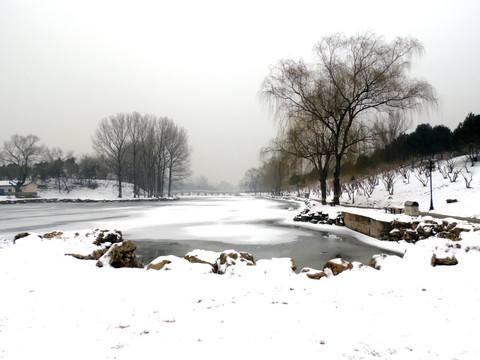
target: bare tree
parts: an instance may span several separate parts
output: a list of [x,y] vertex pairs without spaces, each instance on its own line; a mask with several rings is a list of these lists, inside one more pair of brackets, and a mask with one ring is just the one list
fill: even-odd
[[289,123],[289,126],[284,136],[276,141],[276,147],[285,152],[298,158],[303,159],[309,162],[317,172],[321,191],[322,204],[326,205],[327,191],[327,179],[331,164],[331,160],[333,155],[333,143],[330,134],[322,122],[311,116],[307,116],[307,118],[299,118]]
[[168,182],[168,195],[171,196],[172,185],[173,181],[180,181],[186,178],[190,175],[190,149],[188,145],[188,137],[186,129],[179,127],[175,125],[175,126],[171,128],[171,136],[166,146],[166,148],[168,155],[168,169],[169,173]]
[[467,171],[466,173],[461,172],[462,175],[465,181],[466,187],[467,188],[471,188],[471,183],[473,179],[473,176],[471,172]]
[[130,146],[130,151],[132,163],[133,182],[134,188],[134,197],[139,197],[138,176],[138,163],[139,154],[141,147],[141,142],[145,132],[147,128],[147,120],[143,117],[137,112],[134,112],[126,115],[127,128],[128,132],[128,138]]
[[378,179],[378,175],[374,174],[375,175],[370,175],[359,181],[358,180],[358,185],[363,191],[364,195],[368,198],[370,198],[379,182]]
[[157,118],[155,125],[155,136],[156,142],[155,146],[156,162],[157,181],[156,185],[157,189],[157,195],[163,196],[164,192],[167,170],[169,162],[169,149],[171,150],[176,146],[174,145],[176,132],[175,130],[176,126],[172,119],[165,117]]
[[93,138],[93,144],[94,148],[98,154],[104,157],[107,165],[116,176],[118,183],[118,197],[122,199],[122,182],[126,164],[126,157],[128,145],[128,137],[129,135],[127,119],[125,114],[117,114],[101,120]]
[[394,193],[394,185],[398,179],[397,174],[394,170],[386,170],[381,173],[381,179],[389,195],[393,195]]
[[429,181],[429,174],[427,170],[424,166],[421,166],[415,169],[415,176],[421,183],[425,188],[428,185]]
[[378,114],[373,122],[372,127],[372,140],[375,149],[381,149],[386,147],[390,144],[410,127],[411,123],[411,120],[403,115],[401,112],[388,112],[385,114]]
[[404,183],[409,184],[410,182],[410,175],[411,171],[409,167],[404,165],[403,165],[398,168],[398,172],[402,177]]
[[9,182],[13,187],[14,185],[16,197],[25,183],[29,175],[34,162],[40,153],[41,149],[37,144],[39,142],[39,138],[35,135],[30,134],[26,136],[16,134],[11,137],[11,139],[4,142],[3,150],[0,154],[0,156],[3,162],[14,165],[15,173],[9,175]]
[[371,33],[366,33],[347,38],[340,34],[323,38],[315,49],[317,61],[314,65],[309,66],[302,61],[284,60],[274,67],[264,81],[261,94],[265,96],[275,108],[276,114],[282,121],[287,122],[307,114],[322,122],[334,141],[334,203],[338,204],[341,193],[340,178],[341,163],[344,156],[348,154],[349,149],[365,139],[356,131],[367,128],[367,123],[375,114],[401,112],[420,109],[428,104],[437,103],[432,86],[423,80],[411,79],[407,76],[412,57],[422,52],[423,47],[416,39],[398,38],[391,43],[386,43],[382,38]]
[[438,169],[444,179],[447,179],[448,177],[448,167],[445,165],[440,165],[439,164]]
[[69,193],[70,191],[69,186],[69,177],[73,177],[72,169],[67,169],[67,162],[74,163],[75,159],[73,156],[73,152],[70,151],[66,153],[60,148],[51,148],[43,147],[42,150],[43,156],[46,161],[49,165],[51,174],[55,179],[55,184],[58,188],[59,194],[62,189],[62,185],[65,190]]
[[463,170],[459,167],[457,167],[457,165],[454,159],[448,159],[445,164],[445,166],[447,170],[447,175],[451,183],[455,183],[458,178],[458,176],[461,172]]
[[261,168],[262,175],[262,184],[264,189],[270,190],[273,195],[280,196],[284,189],[284,185],[289,169],[290,171],[291,156],[287,153],[268,147],[261,150],[261,156],[263,160],[263,164]]
[[460,168],[455,167],[452,171],[448,172],[448,174],[447,174],[450,181],[452,183],[456,182],[457,178],[458,180],[458,175],[461,173],[462,169]]
[[242,182],[246,189],[254,192],[255,196],[256,195],[260,185],[261,177],[262,173],[261,172],[258,168],[250,168],[245,174],[244,178]]
[[86,178],[88,187],[94,187],[92,180],[101,177],[102,163],[98,157],[87,155],[83,155],[79,162],[79,174],[82,182]]

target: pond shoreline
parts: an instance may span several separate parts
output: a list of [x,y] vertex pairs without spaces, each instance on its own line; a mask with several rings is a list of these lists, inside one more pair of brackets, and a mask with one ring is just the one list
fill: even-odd
[[148,202],[171,201],[176,201],[180,199],[176,197],[174,198],[147,198],[125,199],[100,199],[62,198],[30,198],[6,200],[0,201],[0,205],[15,204],[43,203],[110,203],[141,202]]

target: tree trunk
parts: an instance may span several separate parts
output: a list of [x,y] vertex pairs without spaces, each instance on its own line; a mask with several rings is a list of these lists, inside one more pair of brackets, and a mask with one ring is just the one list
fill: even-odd
[[166,164],[164,163],[161,170],[160,176],[160,193],[162,197],[164,196],[164,192],[165,178]]
[[340,178],[341,162],[342,156],[338,156],[340,157],[336,157],[335,161],[334,176],[334,204],[339,206],[340,202],[341,190]]
[[137,181],[137,177],[136,166],[137,168],[136,159],[137,152],[135,149],[133,152],[133,176],[134,194],[134,198],[138,198],[139,196],[138,186]]
[[169,175],[168,190],[168,195],[170,198],[171,194],[172,177],[172,173],[173,163],[174,162],[170,161],[169,171]]
[[118,185],[119,189],[118,198],[122,198],[122,176],[120,171],[117,176],[118,176]]
[[320,181],[322,205],[326,205],[327,203],[326,199],[327,195],[327,176],[326,176],[323,174],[322,174],[319,180]]

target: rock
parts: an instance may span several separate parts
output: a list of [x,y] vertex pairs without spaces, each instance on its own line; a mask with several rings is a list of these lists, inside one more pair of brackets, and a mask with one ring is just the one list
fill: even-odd
[[321,272],[313,273],[308,273],[306,274],[308,278],[316,280],[318,280],[322,278],[327,276],[322,270]]
[[451,266],[452,265],[456,265],[458,264],[458,260],[456,259],[454,255],[450,255],[446,253],[445,252],[445,256],[439,255],[435,253],[432,255],[431,264],[432,266],[443,265]]
[[385,254],[375,254],[377,255],[373,255],[369,262],[368,266],[369,266],[375,269],[380,270],[381,268],[381,261],[385,259],[389,255]]
[[425,225],[426,226],[418,226],[417,229],[416,229],[419,235],[424,237],[425,238],[429,237],[433,235],[433,226],[429,226]]
[[71,256],[77,259],[84,260],[93,260],[93,258],[89,255],[84,255],[73,253],[67,253],[66,256]]
[[28,232],[23,232],[21,233],[17,233],[19,234],[15,235],[14,240],[14,244],[16,240],[26,237],[30,235]]
[[185,255],[184,258],[185,259],[191,263],[197,263],[206,264],[210,265],[215,273],[218,272],[218,268],[217,261],[219,254],[215,252],[211,251],[201,250],[193,250]]
[[97,230],[95,234],[96,236],[96,240],[92,243],[96,245],[101,245],[106,243],[115,244],[113,243],[118,243],[123,241],[123,236],[121,231],[116,230],[112,231],[108,230]]
[[328,277],[326,273],[323,271],[318,270],[310,268],[306,267],[308,268],[304,268],[301,270],[301,274],[304,274],[310,279],[318,280],[324,277]]
[[450,232],[444,231],[441,232],[436,235],[438,236],[436,237],[448,239],[454,241],[458,241],[459,239],[460,238],[456,235]]
[[353,265],[349,262],[345,260],[342,258],[337,258],[329,261],[324,265],[324,269],[322,270],[330,269],[335,276],[344,271],[348,269],[352,269]]
[[469,229],[462,228],[457,226],[457,227],[454,228],[450,230],[450,233],[454,235],[455,235],[458,240],[460,239],[460,233],[463,232],[468,232],[471,230]]
[[82,260],[99,260],[108,250],[108,248],[101,248],[103,249],[95,250],[91,253],[93,254],[85,255],[78,254],[72,253],[68,253],[64,255],[75,257],[74,258]]
[[178,271],[188,273],[198,273],[205,274],[213,272],[213,267],[209,264],[198,262],[190,262],[184,258],[179,257],[172,255],[168,255],[164,256],[161,256],[152,261],[147,267],[147,270],[170,271]]
[[233,250],[227,250],[229,251],[222,252],[216,262],[217,268],[217,274],[225,274],[229,267],[241,265],[242,266],[251,266],[256,264],[252,255],[244,252],[239,253]]
[[[156,270],[161,270],[167,265],[172,263],[172,261],[167,259],[155,264],[152,263],[147,266],[147,270],[153,269]],[[166,268],[165,270],[171,270],[167,268]]]
[[52,231],[54,232],[44,234],[43,237],[43,238],[50,239],[57,238],[61,238],[61,235],[63,235],[63,232]]
[[335,219],[335,225],[340,226],[345,226],[344,220],[341,214],[339,214]]
[[396,228],[393,228],[388,234],[389,240],[396,241],[397,241],[403,238],[403,232]]
[[112,267],[117,268],[127,267],[128,268],[141,268],[144,266],[138,262],[134,253],[136,249],[136,245],[131,241],[130,240],[120,243],[116,243],[112,245],[105,255],[104,255],[97,261],[97,266],[102,267],[107,264]]
[[392,227],[401,230],[411,229],[412,227],[411,223],[403,222],[396,219],[394,221],[393,219]]
[[296,271],[297,269],[297,265],[294,259],[290,259],[291,263],[291,267],[292,271]]
[[419,237],[417,232],[413,230],[408,229],[404,231],[403,238],[403,239],[408,242],[411,243],[415,243],[418,239]]
[[304,222],[308,222],[312,220],[312,215],[310,214],[305,214],[307,215],[302,215],[301,218],[301,220],[299,221]]

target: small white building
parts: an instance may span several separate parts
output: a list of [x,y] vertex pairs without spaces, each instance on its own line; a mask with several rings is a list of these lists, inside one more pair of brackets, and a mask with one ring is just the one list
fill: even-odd
[[[28,182],[21,186],[18,196],[25,197],[36,196],[37,194],[37,184],[33,182]],[[16,195],[15,194],[15,186],[11,185],[9,181],[0,181],[0,196]]]

